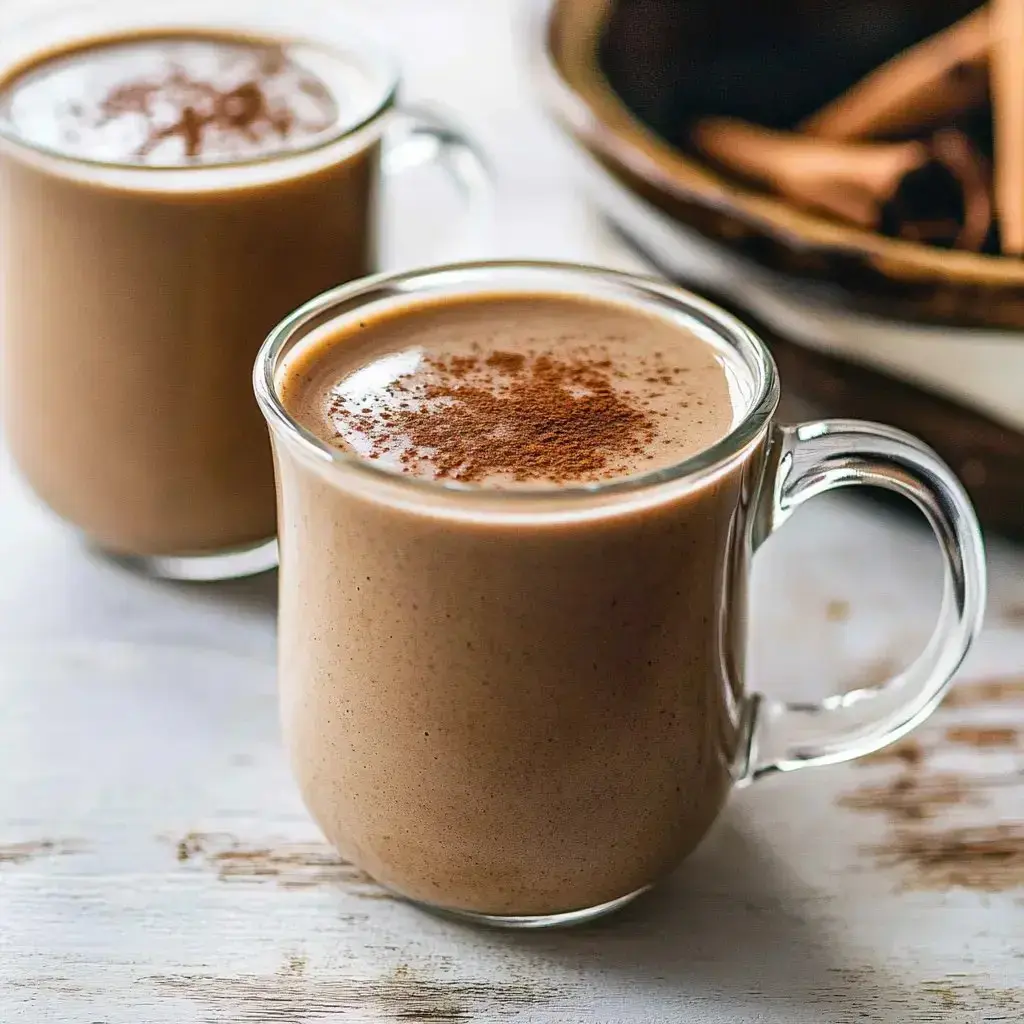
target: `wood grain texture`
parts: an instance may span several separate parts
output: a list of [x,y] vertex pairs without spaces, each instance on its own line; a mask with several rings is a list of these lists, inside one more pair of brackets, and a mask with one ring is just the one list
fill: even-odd
[[[257,609],[264,581],[206,589],[171,615],[188,639],[178,645],[147,637],[138,622],[106,614],[92,637],[71,638],[61,626],[64,611],[1,591],[4,632],[0,692],[0,911],[0,1004],[4,1020],[136,1022],[472,1020],[778,1022],[1020,1019],[1024,963],[1015,955],[1022,921],[1024,749],[969,741],[996,727],[1024,736],[1024,692],[1012,671],[1024,654],[1024,637],[1011,614],[1024,595],[1019,552],[996,550],[993,622],[952,701],[913,739],[914,751],[766,782],[736,796],[717,831],[669,882],[618,918],[581,931],[549,935],[497,935],[428,917],[389,896],[329,850],[302,811],[278,742],[269,602],[233,633],[221,628],[239,588],[247,588]],[[753,662],[759,685],[798,696],[863,686],[913,655],[931,620],[937,565],[928,537],[911,521],[879,515],[870,505],[820,502],[767,548],[755,575]],[[147,590],[150,615],[163,619],[179,594],[92,561],[13,489],[4,479],[4,510],[22,508],[38,528],[36,545],[21,544],[17,562],[26,573],[59,551],[67,582],[50,575],[48,593],[73,588],[81,601],[105,603]],[[2,552],[10,565],[19,538],[7,532]]]
[[[1004,836],[1005,855],[992,864],[975,854],[938,863],[926,848],[971,828],[986,842],[1020,809],[1022,750],[973,750],[948,741],[950,728],[995,721],[1024,729],[1024,699],[998,694],[993,681],[966,688],[972,699],[943,712],[916,740],[925,753],[912,769],[884,762],[822,771],[766,784],[740,795],[711,839],[670,882],[618,919],[587,930],[548,936],[494,935],[428,917],[391,898],[322,844],[301,810],[278,745],[272,667],[261,661],[214,651],[108,641],[7,646],[0,682],[5,713],[0,730],[0,772],[8,783],[0,800],[0,837],[20,855],[0,863],[4,951],[0,989],[26,1020],[180,1021],[465,1020],[663,1019],[687,1005],[700,1008],[699,1020],[889,1020],[902,1007],[917,1020],[977,1019],[981,1009],[1024,1008],[1005,981],[1021,978],[1012,950],[1021,914],[1014,895],[1024,881],[1024,835]],[[846,684],[860,684],[873,667],[853,657]],[[864,600],[853,597],[853,622]]]
[[[274,577],[206,587],[156,584],[95,557],[28,495],[0,459],[0,1022],[38,1024],[315,1024],[322,1021],[521,1022],[764,1024],[1015,1021],[1024,1018],[1022,845],[1024,737],[1024,552],[993,542],[990,623],[951,701],[909,746],[867,762],[772,779],[737,794],[709,840],[667,883],[614,919],[582,930],[553,934],[495,934],[428,916],[392,898],[326,847],[302,808],[279,744],[274,683]],[[755,685],[799,699],[869,685],[912,657],[926,637],[937,607],[938,557],[924,528],[866,503],[822,500],[803,511],[758,556],[753,586],[751,669]],[[448,0],[429,7],[406,0],[351,0],[354,8],[387,21],[410,68],[411,93],[453,96],[470,127],[480,127],[503,167],[504,209],[488,252],[575,256],[618,265],[631,262],[587,221],[568,168],[515,84],[505,1]],[[460,23],[480,41],[457,61],[448,59]]]

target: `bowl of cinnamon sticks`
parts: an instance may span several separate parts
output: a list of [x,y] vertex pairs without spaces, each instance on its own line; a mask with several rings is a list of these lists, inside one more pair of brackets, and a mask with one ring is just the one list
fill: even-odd
[[532,52],[543,104],[575,145],[597,205],[618,232],[657,267],[681,282],[698,287],[758,326],[774,349],[793,416],[859,416],[883,420],[915,432],[938,449],[963,477],[987,526],[1024,537],[1024,0],[772,0],[539,0]]

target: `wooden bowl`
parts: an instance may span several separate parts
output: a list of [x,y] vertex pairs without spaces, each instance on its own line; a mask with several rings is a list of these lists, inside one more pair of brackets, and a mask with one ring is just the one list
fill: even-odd
[[[785,16],[785,9],[802,6],[820,13],[822,38],[834,36],[836,11],[862,11],[856,0],[823,5],[807,0],[784,0],[770,6],[751,0],[546,0],[533,33],[535,65],[543,103],[583,155],[597,204],[630,243],[666,274],[709,293],[763,330],[779,362],[789,406],[804,416],[858,416],[886,421],[915,433],[938,450],[963,477],[987,526],[1024,537],[1024,261],[946,250],[890,238],[821,217],[726,178],[672,137],[680,105],[691,113],[731,114],[782,128],[811,112],[821,100],[801,93],[801,83],[776,90],[771,80],[764,81],[763,94],[786,97],[772,124],[761,110],[725,109],[716,90],[677,70],[686,66],[688,48],[708,45],[700,26],[710,18]],[[942,28],[978,5],[970,0],[890,0],[903,14],[901,43],[876,53],[868,45],[822,86],[827,100],[902,48]]]

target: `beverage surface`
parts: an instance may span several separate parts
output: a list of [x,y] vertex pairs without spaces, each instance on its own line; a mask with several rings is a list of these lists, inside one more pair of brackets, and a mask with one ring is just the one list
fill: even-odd
[[421,477],[498,487],[581,484],[627,477],[671,466],[710,447],[732,429],[740,415],[721,353],[682,326],[624,305],[576,297],[539,295],[466,297],[404,307],[313,338],[288,361],[278,387],[284,406],[306,428],[330,444],[397,471]]
[[170,167],[251,160],[303,148],[334,135],[346,117],[347,67],[341,59],[313,46],[257,38],[196,32],[110,37],[45,55],[11,75],[0,88],[0,115],[15,135],[31,145],[70,156],[119,164]]

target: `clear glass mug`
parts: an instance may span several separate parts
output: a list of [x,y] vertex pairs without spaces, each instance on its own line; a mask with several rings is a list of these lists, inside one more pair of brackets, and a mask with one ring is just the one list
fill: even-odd
[[175,168],[103,163],[26,141],[6,106],[0,105],[0,270],[3,348],[3,414],[7,441],[25,478],[47,504],[101,549],[167,578],[215,579],[261,571],[276,564],[274,482],[265,426],[250,391],[251,361],[270,328],[290,311],[325,289],[377,270],[380,178],[437,161],[472,203],[486,198],[486,168],[471,141],[442,119],[397,105],[398,71],[392,59],[352,27],[334,3],[225,0],[112,0],[103,4],[45,5],[24,21],[9,13],[0,17],[0,76],[55,50],[134,33],[205,32],[281,40],[326,54],[345,89],[338,130],[303,148],[263,158]]
[[[277,472],[281,553],[279,634],[281,707],[285,740],[307,807],[338,850],[394,891],[426,907],[490,924],[533,927],[580,922],[614,910],[663,877],[701,841],[731,790],[770,774],[858,758],[903,736],[934,710],[981,626],[986,589],[983,541],[968,497],[947,466],[918,440],[891,428],[857,421],[826,421],[785,428],[775,422],[780,384],[765,344],[738,321],[695,295],[663,283],[582,266],[530,263],[477,263],[378,277],[329,292],[293,314],[268,338],[255,365],[254,388],[271,431]],[[330,328],[370,314],[455,295],[572,294],[624,303],[696,332],[717,348],[741,406],[733,430],[711,448],[668,469],[609,483],[508,491],[410,478],[332,447],[306,431],[278,400],[278,385],[290,357]],[[752,555],[799,505],[818,494],[848,486],[876,486],[906,496],[923,512],[940,545],[946,571],[940,619],[929,645],[911,667],[879,687],[798,705],[748,690],[745,679],[747,583]]]

